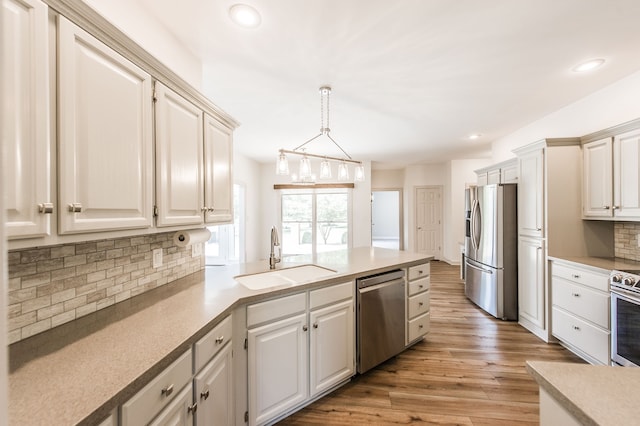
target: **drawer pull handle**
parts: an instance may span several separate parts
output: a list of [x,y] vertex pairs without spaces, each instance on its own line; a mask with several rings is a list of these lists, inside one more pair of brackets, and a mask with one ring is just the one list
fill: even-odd
[[205,207],[201,207],[201,210],[202,212],[206,212],[210,209],[208,207],[204,206]]
[[224,340],[224,336],[220,336],[216,338],[215,341],[216,344],[221,344]]
[[603,207],[605,210],[609,210],[610,208],[610,206],[606,205]]
[[422,270],[418,270],[418,274],[420,275],[424,273],[423,272]]
[[171,395],[173,393],[174,385],[172,384],[162,389],[161,392],[162,395],[167,397]]
[[421,325],[420,323],[418,326],[419,329],[422,329],[423,327],[422,323]]
[[573,329],[577,331],[580,331],[580,327],[578,326],[573,326]]
[[577,274],[573,274],[572,277],[576,279],[579,279],[581,276]]
[[188,413],[192,413],[195,414],[197,410],[197,403],[195,403],[192,405],[187,407],[188,409]]
[[76,213],[81,213],[82,211],[82,204],[80,203],[71,203],[73,204],[69,204],[68,207],[69,212]]
[[573,293],[571,294],[575,297],[580,297],[580,294],[578,293]]
[[419,285],[419,287],[421,290],[424,286],[423,285]]
[[53,203],[40,203],[42,204],[38,204],[38,209],[39,213],[48,214],[52,214],[53,212],[54,207]]
[[620,209],[620,207],[619,206],[615,206],[615,205],[611,208],[614,210]]
[[308,331],[308,326],[306,325],[304,325],[302,329],[303,329],[304,332]]
[[318,324],[316,323],[314,323],[313,326],[314,329],[317,329],[318,328]]
[[419,308],[420,307],[424,305],[424,303],[423,302],[419,302],[418,306],[419,304]]
[[208,388],[206,391],[201,392],[200,397],[201,395],[201,399],[207,400],[209,396],[210,392]]

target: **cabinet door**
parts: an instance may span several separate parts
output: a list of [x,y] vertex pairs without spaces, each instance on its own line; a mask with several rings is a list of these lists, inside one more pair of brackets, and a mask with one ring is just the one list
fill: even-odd
[[310,338],[310,393],[312,397],[328,389],[353,375],[354,371],[354,347],[355,343],[354,332],[354,306],[353,299],[310,312],[311,333]]
[[487,184],[499,184],[501,180],[501,172],[500,168],[495,170],[491,170],[487,172]]
[[152,102],[151,79],[148,74],[61,16],[59,22],[59,163],[58,167],[59,185],[59,233],[66,233],[148,227],[152,226]]
[[612,217],[614,211],[612,208],[613,199],[612,194],[613,185],[612,160],[612,142],[610,137],[600,140],[588,143],[583,146],[583,216],[586,218],[607,218]]
[[614,146],[614,206],[616,209],[614,213],[614,217],[627,218],[640,218],[640,171],[639,167],[640,155],[640,130],[635,130],[615,137],[613,142]]
[[301,314],[296,316],[265,325],[248,331],[248,360],[249,422],[250,426],[261,424],[273,419],[306,400],[308,393],[308,328],[306,324],[306,314]]
[[52,203],[50,192],[51,179],[49,123],[49,79],[47,6],[39,0],[2,0],[2,13],[0,61],[1,72],[0,91],[3,97],[2,118],[2,137],[5,153],[3,166],[5,186],[6,226],[8,239],[50,235],[50,215],[40,211],[38,204]]
[[196,423],[199,425],[221,425],[229,426],[233,425],[233,389],[232,357],[231,344],[227,344],[217,355],[195,378],[195,400],[198,404],[198,408],[196,414]]
[[205,205],[207,209],[205,216],[205,223],[233,222],[233,192],[232,169],[232,130],[225,126],[209,115],[205,113],[204,155],[205,159]]
[[158,214],[157,219],[157,226],[189,225],[199,225],[203,223],[203,212],[204,208],[203,197],[203,111],[164,85],[156,83],[156,181]]
[[519,259],[518,266],[518,300],[519,316],[541,329],[545,329],[545,289],[544,260],[545,258],[543,240],[532,238],[520,238],[518,255]]
[[519,234],[528,236],[541,237],[544,235],[543,224],[544,200],[544,149],[534,151],[524,154],[518,158],[519,169],[518,202],[518,220]]
[[518,171],[517,164],[513,164],[513,165],[505,167],[501,169],[501,183],[518,183]]
[[477,176],[477,185],[479,186],[483,186],[488,184],[488,173],[486,172],[482,172],[484,173],[479,173]]
[[192,384],[188,384],[175,398],[148,426],[184,426],[193,425],[193,410],[194,408],[192,404],[193,398],[193,389]]

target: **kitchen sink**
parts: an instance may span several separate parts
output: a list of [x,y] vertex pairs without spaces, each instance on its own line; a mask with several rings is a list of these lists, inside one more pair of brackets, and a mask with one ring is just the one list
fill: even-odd
[[237,276],[233,278],[242,285],[252,290],[257,290],[280,286],[289,286],[306,282],[312,281],[316,279],[333,275],[337,271],[311,264],[305,265],[252,274]]

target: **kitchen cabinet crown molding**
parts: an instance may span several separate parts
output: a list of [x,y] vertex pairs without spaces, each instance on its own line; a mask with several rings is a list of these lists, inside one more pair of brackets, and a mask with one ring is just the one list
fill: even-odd
[[543,147],[558,146],[566,146],[581,145],[581,139],[577,137],[568,137],[566,138],[546,138],[517,148],[511,151],[515,154],[519,156],[526,153],[532,152],[539,149]]
[[583,136],[579,138],[583,145],[587,143],[592,142],[606,138],[613,137],[619,134],[625,133],[640,128],[640,118],[638,118],[627,122],[604,129]]
[[156,79],[185,97],[234,130],[241,124],[212,102],[173,71],[132,40],[88,5],[79,0],[43,0],[49,7],[65,17],[120,54],[137,65]]
[[487,172],[493,170],[504,168],[517,165],[517,159],[518,158],[514,157],[507,160],[487,166],[474,170],[476,174]]

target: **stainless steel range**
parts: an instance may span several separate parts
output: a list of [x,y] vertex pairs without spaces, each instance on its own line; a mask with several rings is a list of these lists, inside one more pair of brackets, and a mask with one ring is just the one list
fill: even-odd
[[612,362],[624,366],[640,366],[640,270],[627,270],[623,271],[615,270],[610,273],[611,307],[611,321],[612,333],[611,346]]

